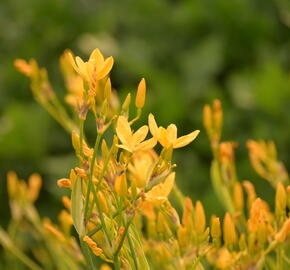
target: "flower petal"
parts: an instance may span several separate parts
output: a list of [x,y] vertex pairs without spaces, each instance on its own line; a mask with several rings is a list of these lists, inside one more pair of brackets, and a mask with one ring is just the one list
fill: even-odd
[[150,113],[148,119],[148,123],[150,131],[153,137],[159,137],[159,130],[154,117],[153,114]]
[[157,143],[156,137],[155,139],[153,136],[153,138],[146,140],[139,144],[135,149],[135,151],[142,150],[148,150],[154,148],[154,147]]
[[161,145],[166,148],[170,147],[173,143],[168,140],[168,134],[166,129],[162,127],[159,127],[159,135],[158,140]]
[[145,125],[143,126],[136,131],[133,135],[132,140],[133,140],[133,144],[137,145],[143,141],[146,137],[148,133],[148,127],[149,126]]
[[118,120],[117,121],[116,132],[118,137],[123,144],[128,145],[130,144],[130,140],[132,139],[132,133],[131,128],[127,120],[124,116],[119,116]]
[[178,148],[183,147],[187,145],[193,141],[198,135],[200,131],[198,130],[196,130],[191,133],[187,135],[181,137],[176,140],[173,146],[174,148]]
[[99,67],[104,63],[104,58],[102,54],[98,48],[96,48],[91,54],[89,60],[90,61],[91,61]]
[[170,124],[167,128],[167,137],[170,143],[174,143],[176,141],[177,137],[177,129],[176,125],[172,124]]
[[119,148],[121,148],[125,150],[127,150],[127,151],[132,153],[133,152],[133,148],[132,150],[128,145],[119,144],[115,145]]
[[74,59],[76,60],[76,64],[78,69],[77,72],[83,77],[87,79],[88,77],[87,70],[87,66],[86,66],[84,61],[78,56]]
[[163,181],[165,182],[161,183],[154,187],[148,192],[146,198],[147,196],[148,200],[159,200],[165,198],[167,198],[171,191],[174,185],[175,177],[175,172],[173,172]]
[[79,69],[76,64],[75,61],[73,54],[69,51],[66,52],[67,58],[72,66],[75,70],[77,72],[79,72]]
[[107,58],[100,68],[99,71],[96,76],[96,80],[100,80],[104,78],[111,70],[113,66],[114,61],[113,57],[108,57],[110,58]]

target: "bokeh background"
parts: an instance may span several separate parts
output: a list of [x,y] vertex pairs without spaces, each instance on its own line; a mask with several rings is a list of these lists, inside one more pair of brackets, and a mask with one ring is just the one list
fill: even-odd
[[147,78],[148,92],[146,113],[152,112],[158,116],[159,124],[177,123],[180,136],[197,128],[202,131],[197,140],[189,146],[175,151],[175,160],[177,164],[177,181],[184,192],[194,200],[199,199],[205,204],[209,214],[216,213],[220,215],[224,212],[219,205],[210,183],[209,171],[211,156],[209,145],[202,124],[202,108],[205,103],[211,103],[216,97],[222,100],[225,115],[224,140],[236,140],[240,146],[237,150],[238,170],[240,180],[249,179],[257,185],[257,194],[267,197],[272,194],[271,188],[252,171],[244,143],[248,138],[259,139],[273,139],[277,144],[280,159],[290,168],[290,2],[286,0],[135,0],[114,1],[110,0],[51,0],[47,1],[31,0],[5,0],[0,2],[0,202],[0,225],[6,226],[9,216],[5,177],[8,170],[15,170],[21,178],[26,178],[33,172],[39,172],[44,178],[44,187],[37,205],[42,215],[54,217],[60,208],[60,196],[63,192],[56,187],[56,180],[67,175],[74,162],[70,137],[33,99],[29,89],[29,80],[14,69],[12,61],[16,58],[36,58],[40,65],[48,68],[50,79],[60,98],[65,92],[58,62],[59,57],[67,47],[82,57],[87,57],[92,49],[99,47],[106,56],[113,55],[116,63],[112,72],[112,80],[121,97],[135,89],[141,77]]

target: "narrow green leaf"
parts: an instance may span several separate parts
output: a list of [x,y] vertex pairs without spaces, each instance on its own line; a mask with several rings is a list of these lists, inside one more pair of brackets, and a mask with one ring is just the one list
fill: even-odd
[[80,238],[85,235],[84,215],[83,205],[82,190],[82,180],[78,177],[77,177],[73,184],[71,196],[71,210],[73,221],[74,226],[80,237]]

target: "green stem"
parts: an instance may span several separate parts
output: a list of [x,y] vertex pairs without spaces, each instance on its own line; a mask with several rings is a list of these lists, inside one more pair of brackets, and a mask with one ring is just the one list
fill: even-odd
[[79,138],[80,142],[80,156],[83,157],[83,144],[84,128],[84,121],[82,118],[80,121],[80,134]]
[[116,257],[114,257],[114,269],[117,270],[121,270],[120,265],[120,264],[118,256]]
[[43,269],[39,266],[27,256],[19,249],[14,245],[8,235],[0,227],[0,242],[4,247],[5,248],[21,261],[30,269],[35,270],[41,270]]
[[[85,202],[85,219],[87,220],[89,216],[91,211],[90,212],[88,206],[89,202],[89,197],[91,190],[93,186],[93,176],[95,163],[98,151],[99,145],[102,135],[101,133],[98,133],[95,144],[94,149],[94,150],[91,162],[89,178],[88,185]],[[96,198],[95,198],[96,200],[98,199]],[[94,207],[90,208],[93,209],[93,208]]]
[[120,242],[114,254],[114,257],[118,256],[119,253],[126,238],[126,236],[128,232],[128,230],[132,221],[133,221],[134,215],[132,215],[132,216],[127,223],[125,227],[125,229]]

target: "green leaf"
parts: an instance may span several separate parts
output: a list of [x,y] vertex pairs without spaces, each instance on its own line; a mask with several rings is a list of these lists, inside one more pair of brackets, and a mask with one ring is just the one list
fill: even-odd
[[81,178],[77,177],[73,184],[71,196],[71,209],[73,221],[74,226],[80,237],[81,238],[85,235],[84,216],[83,206],[82,189],[82,182]]

